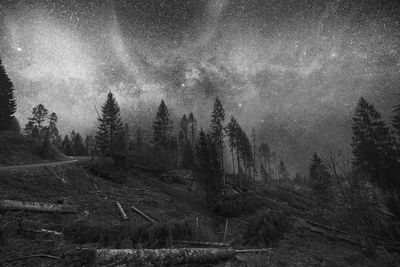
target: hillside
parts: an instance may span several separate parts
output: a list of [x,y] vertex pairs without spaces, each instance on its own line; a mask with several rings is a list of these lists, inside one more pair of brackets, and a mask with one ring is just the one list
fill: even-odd
[[36,163],[44,162],[49,161],[59,161],[68,159],[62,154],[53,149],[54,154],[45,156],[41,142],[36,139],[29,138],[25,137],[19,133],[13,132],[0,132],[0,166],[15,165],[20,165]]
[[[90,174],[86,168],[87,162],[82,162],[60,165],[56,167],[41,167],[0,171],[0,199],[31,201],[77,205],[77,214],[41,213],[21,211],[1,211],[0,216],[0,258],[7,260],[29,255],[44,254],[63,258],[66,253],[80,247],[104,248],[179,247],[172,239],[214,242],[222,242],[225,223],[225,219],[206,209],[203,193],[188,191],[188,185],[177,183],[168,184],[160,180],[160,176],[134,170],[127,174],[127,181],[123,184],[114,183]],[[334,263],[341,265],[364,266],[376,266],[381,259],[370,259],[364,256],[361,248],[336,239],[313,233],[296,218],[308,218],[313,207],[312,200],[296,190],[288,188],[277,188],[271,191],[260,191],[258,201],[262,202],[250,214],[238,216],[239,220],[230,219],[227,234],[227,241],[237,248],[245,248],[260,247],[260,241],[271,240],[271,252],[253,255],[241,254],[226,262],[218,263],[218,266],[296,266],[325,265],[330,266]],[[269,235],[259,239],[255,225],[259,214],[264,211],[271,216],[282,211],[285,219],[293,226],[279,234],[279,228],[272,228],[270,232],[260,231]],[[63,261],[39,257],[12,262],[8,266],[49,266],[62,265]],[[128,207],[133,205],[158,222],[155,227]],[[123,222],[115,201],[120,202],[128,217],[127,221]],[[61,232],[63,236],[55,236],[49,233],[41,232],[41,230]],[[196,217],[199,218],[199,229],[195,231]],[[256,239],[251,234],[251,228],[256,229]],[[132,235],[132,239],[125,238]],[[252,198],[249,192],[248,199]],[[390,258],[384,260],[390,262]]]

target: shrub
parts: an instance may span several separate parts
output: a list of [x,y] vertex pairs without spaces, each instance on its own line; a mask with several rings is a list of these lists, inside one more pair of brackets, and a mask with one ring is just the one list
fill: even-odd
[[212,210],[218,215],[223,217],[230,218],[237,217],[243,214],[249,214],[254,213],[257,209],[261,207],[262,203],[258,198],[253,192],[247,192],[225,197],[224,199],[217,201]]
[[258,214],[249,227],[247,231],[244,236],[244,244],[254,246],[270,246],[282,237],[284,233],[288,231],[292,226],[288,218],[285,214],[281,212],[269,211],[264,211]]

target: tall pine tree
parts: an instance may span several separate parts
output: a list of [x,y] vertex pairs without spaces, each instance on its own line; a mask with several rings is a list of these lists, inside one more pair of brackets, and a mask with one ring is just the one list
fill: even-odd
[[381,118],[380,114],[373,105],[367,102],[364,98],[360,98],[354,115],[352,128],[353,132],[352,141],[353,154],[354,158],[352,164],[364,174],[368,176],[371,182],[377,185],[383,189],[392,189],[399,186],[398,169],[398,164],[395,156],[394,143],[393,139],[389,133],[389,129]]
[[323,163],[322,159],[315,153],[314,153],[311,164],[310,169],[309,177],[310,185],[314,192],[317,196],[318,197],[325,202],[329,200],[331,191],[330,189],[331,183],[331,177],[328,171],[326,166]]
[[8,76],[2,63],[0,58],[0,131],[11,130],[13,123],[14,116],[13,116],[16,111],[16,102],[14,98],[14,88],[12,83]]
[[223,146],[224,130],[224,125],[223,125],[225,118],[225,111],[221,102],[218,98],[216,98],[211,116],[211,135],[214,140],[214,142],[218,148],[221,169],[224,170],[223,154],[224,144]]
[[171,136],[171,132],[173,127],[173,123],[171,119],[170,120],[170,115],[167,107],[164,101],[165,100],[162,100],[157,111],[155,120],[153,123],[154,137],[154,141],[157,147],[159,145],[165,149],[169,148]]
[[207,195],[207,199],[210,201],[213,197],[222,193],[223,180],[223,173],[220,165],[218,148],[213,139],[210,135],[206,135],[202,129],[200,132],[198,141],[196,147],[196,171],[201,179],[203,185]]
[[102,107],[102,115],[99,119],[100,123],[96,137],[98,140],[100,151],[104,154],[110,154],[112,155],[117,152],[116,149],[115,144],[120,133],[123,129],[122,123],[121,119],[120,108],[114,96],[111,91],[108,94],[107,99],[105,103]]

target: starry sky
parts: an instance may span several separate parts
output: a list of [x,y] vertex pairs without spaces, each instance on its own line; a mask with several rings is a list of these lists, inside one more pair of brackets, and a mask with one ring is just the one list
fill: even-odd
[[254,127],[259,141],[267,141],[280,157],[286,161],[292,170],[306,170],[312,152],[348,151],[351,138],[351,118],[358,99],[362,96],[376,105],[386,119],[390,119],[392,106],[400,101],[400,4],[396,1],[358,0],[335,0],[331,1],[309,0],[131,0],[42,0],[0,0],[0,56],[15,86],[18,105],[18,118],[23,126],[34,105],[41,103],[59,115],[59,127],[64,134],[74,129],[84,133],[92,133],[97,126],[95,106],[100,108],[109,90],[113,91],[121,107],[125,121],[135,126],[148,127],[161,99],[165,99],[174,117],[193,111],[203,128],[207,128],[214,97],[222,98],[227,114],[233,114],[248,132]]

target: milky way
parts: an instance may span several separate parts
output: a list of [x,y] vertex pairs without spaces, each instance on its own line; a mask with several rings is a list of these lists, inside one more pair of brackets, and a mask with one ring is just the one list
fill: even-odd
[[153,118],[156,106],[163,97],[176,116],[192,111],[200,118],[201,126],[206,128],[212,102],[216,96],[221,97],[229,114],[233,114],[248,132],[254,126],[261,141],[265,139],[292,168],[304,170],[311,151],[323,152],[349,149],[352,113],[359,96],[365,96],[389,119],[391,107],[399,101],[400,75],[400,5],[393,1],[296,1],[292,0],[250,1],[143,0],[137,1],[1,1],[0,41],[1,57],[16,88],[19,120],[24,123],[34,105],[42,103],[60,116],[59,126],[64,133],[76,128],[80,132],[92,132],[97,124],[94,106],[101,106],[107,92],[112,89],[121,105],[125,120],[132,124],[145,126]]

